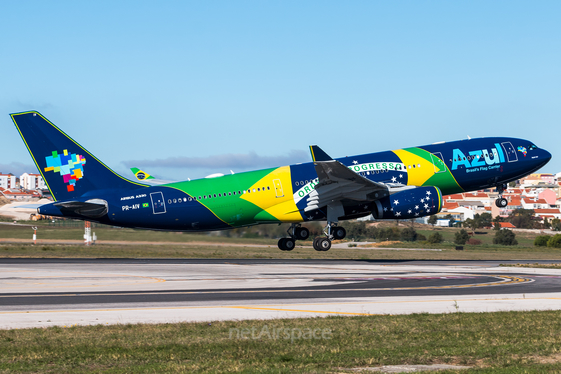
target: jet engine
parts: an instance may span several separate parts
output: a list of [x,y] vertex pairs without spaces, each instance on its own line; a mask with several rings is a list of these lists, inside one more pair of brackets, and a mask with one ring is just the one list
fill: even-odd
[[442,208],[442,196],[440,190],[436,187],[418,187],[394,193],[389,196],[383,198],[375,201],[376,206],[372,213],[376,219],[412,219],[438,213]]

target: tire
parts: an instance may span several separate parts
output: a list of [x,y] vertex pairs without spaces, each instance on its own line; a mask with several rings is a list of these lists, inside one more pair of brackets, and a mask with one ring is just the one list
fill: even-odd
[[321,247],[320,247],[318,242],[319,242],[320,237],[315,237],[317,238],[314,238],[313,242],[313,246],[316,251],[322,251]]
[[295,240],[291,238],[286,238],[284,242],[284,250],[287,251],[292,251],[295,247]]
[[334,239],[337,240],[344,239],[346,236],[346,230],[342,227],[334,227],[332,230],[332,234]]
[[508,206],[508,201],[504,198],[498,198],[500,199],[496,199],[495,203],[497,207],[502,208],[504,208]]
[[286,249],[286,239],[288,238],[281,238],[280,240],[279,238],[278,245],[279,249],[281,249],[283,251],[287,250]]
[[318,240],[318,247],[319,247],[321,251],[328,251],[331,247],[331,240],[325,237],[320,237]]
[[295,239],[300,240],[305,240],[309,238],[310,233],[308,229],[304,227],[298,227],[295,229],[294,236],[295,234]]

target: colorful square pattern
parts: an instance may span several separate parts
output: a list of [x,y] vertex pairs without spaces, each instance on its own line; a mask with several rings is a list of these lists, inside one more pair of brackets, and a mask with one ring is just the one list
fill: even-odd
[[45,158],[47,166],[44,170],[58,172],[63,178],[64,183],[68,183],[67,189],[69,192],[74,191],[74,188],[76,181],[82,178],[84,174],[83,166],[86,162],[86,159],[81,155],[69,153],[65,148],[62,155],[55,151],[52,152],[52,156],[48,156]]

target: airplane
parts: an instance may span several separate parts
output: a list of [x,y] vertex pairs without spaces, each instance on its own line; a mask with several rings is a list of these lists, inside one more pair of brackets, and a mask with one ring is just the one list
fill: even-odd
[[271,168],[228,175],[216,174],[200,179],[153,185],[129,180],[116,173],[38,112],[27,111],[10,115],[55,201],[38,208],[38,214],[85,220],[121,227],[190,232],[222,230],[267,223],[291,223],[287,236],[278,240],[278,247],[286,252],[294,249],[296,240],[307,240],[311,232],[301,224],[311,221],[327,221],[324,234],[313,239],[313,248],[318,251],[330,250],[332,240],[345,238],[346,233],[339,221],[363,217],[372,214],[375,219],[411,219],[435,214],[442,209],[444,195],[496,187],[500,197],[495,202],[498,207],[507,207],[508,201],[501,196],[509,183],[542,168],[551,158],[551,154],[527,140],[503,137],[476,138],[339,158],[334,159],[316,145],[310,146],[312,162]]

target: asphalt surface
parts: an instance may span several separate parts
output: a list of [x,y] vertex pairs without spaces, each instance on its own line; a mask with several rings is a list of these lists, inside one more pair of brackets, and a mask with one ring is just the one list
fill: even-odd
[[[550,302],[561,296],[561,270],[552,269],[526,269],[498,266],[519,261],[424,261],[322,260],[216,259],[0,259],[0,320],[6,320],[4,327],[28,326],[29,320],[17,313],[58,313],[81,310],[85,313],[119,311],[120,322],[127,321],[127,312],[133,322],[143,321],[141,317],[133,317],[132,311],[157,308],[163,311],[159,321],[165,320],[164,315],[174,308],[191,308],[187,314],[171,314],[176,318],[199,320],[216,318],[227,319],[217,308],[235,308],[249,310],[247,314],[239,313],[232,318],[273,318],[271,313],[256,316],[256,311],[286,311],[298,303],[295,316],[314,312],[326,314],[362,314],[359,309],[369,314],[385,310],[380,300],[403,309],[393,309],[404,313],[427,310],[433,312],[443,308],[437,301],[462,299],[475,301],[467,307],[477,310],[477,299],[484,295],[486,300],[510,300],[506,309],[532,308],[527,298],[548,300],[542,308],[551,308]],[[556,261],[523,261],[527,263],[551,263]],[[417,309],[405,303],[421,303]],[[310,306],[322,304],[321,310]],[[513,300],[523,300],[519,306]],[[82,321],[89,319],[74,316]],[[449,304],[443,311],[449,311]]]

